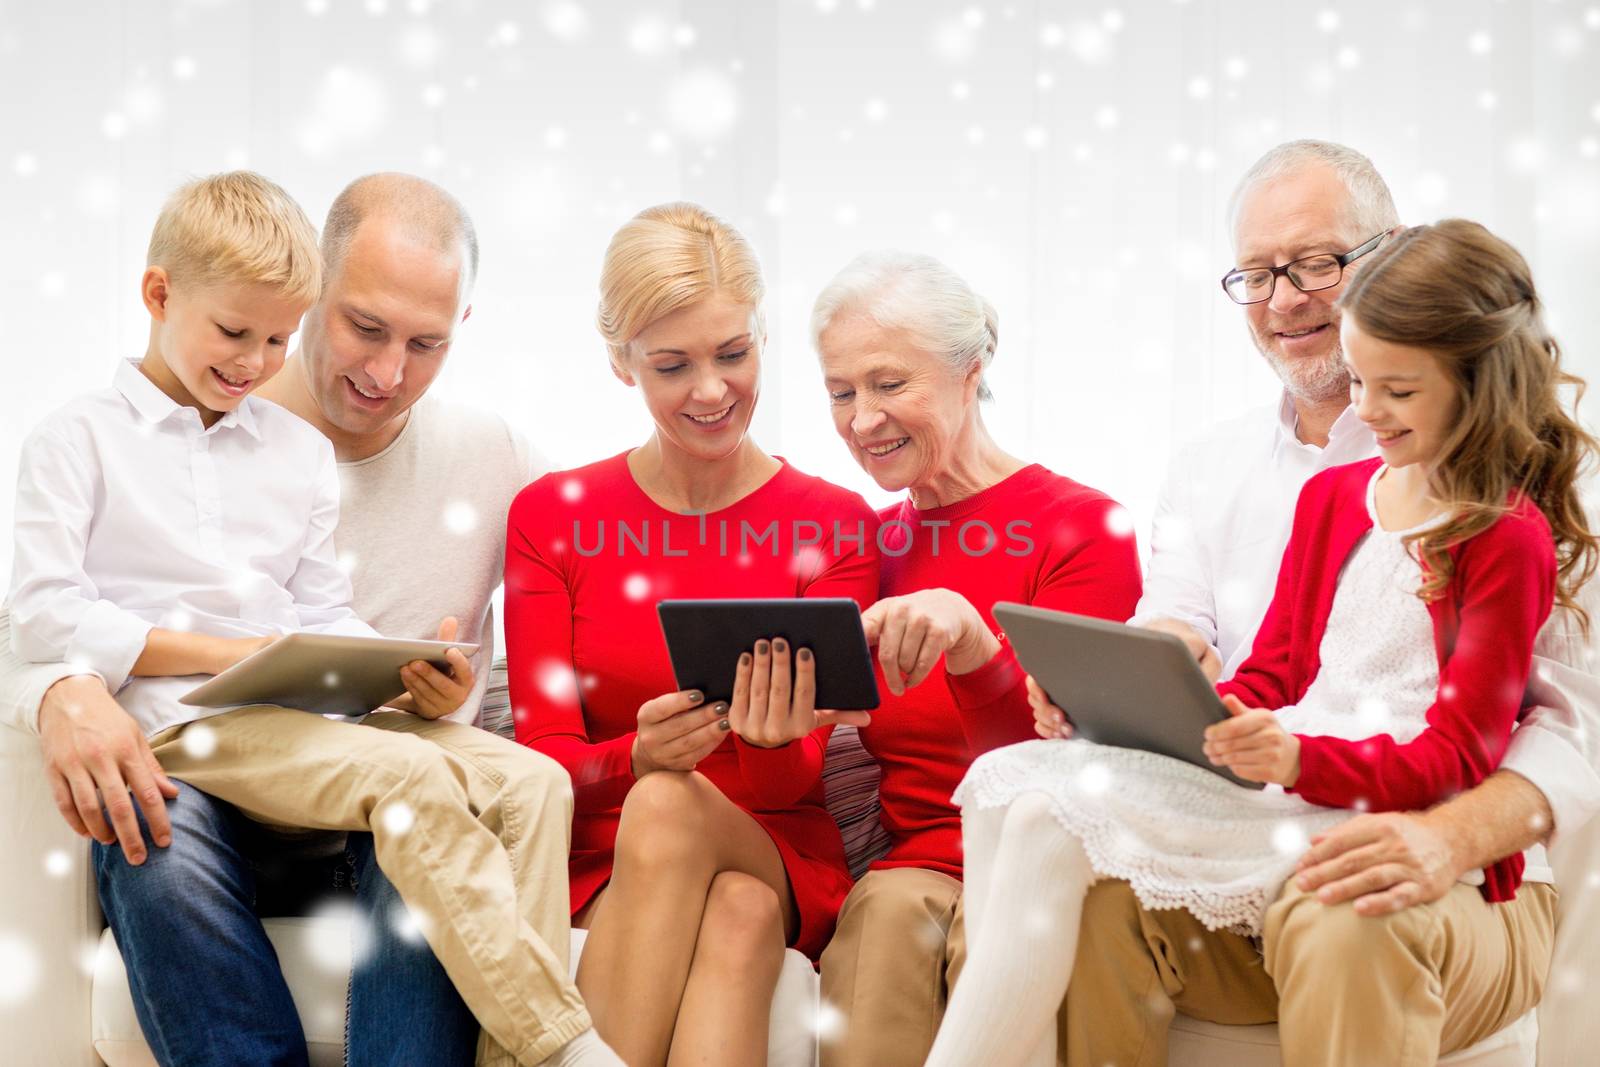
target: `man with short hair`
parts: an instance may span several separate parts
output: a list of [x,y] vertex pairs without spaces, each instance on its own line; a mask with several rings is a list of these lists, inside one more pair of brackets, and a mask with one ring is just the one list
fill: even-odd
[[[1278,1021],[1285,1065],[1432,1064],[1438,1056],[1480,1041],[1536,1006],[1551,956],[1556,898],[1541,843],[1555,827],[1569,832],[1600,806],[1597,709],[1585,704],[1576,644],[1557,625],[1541,636],[1541,653],[1559,648],[1567,663],[1537,660],[1535,675],[1557,683],[1516,732],[1501,769],[1478,787],[1427,812],[1358,815],[1318,838],[1268,916],[1262,945],[1234,933],[1209,931],[1184,910],[1146,911],[1124,881],[1101,881],[1086,897],[1074,974],[1060,1017],[1059,1048],[1071,1067],[1162,1064],[1173,1011],[1228,1025]],[[1349,274],[1400,225],[1388,188],[1366,157],[1339,144],[1298,140],[1270,150],[1242,179],[1229,210],[1238,265],[1222,279],[1227,296],[1243,306],[1253,340],[1285,386],[1278,406],[1224,424],[1176,457],[1159,502],[1144,594],[1133,622],[1178,635],[1212,678],[1228,677],[1246,657],[1270,601],[1301,485],[1319,470],[1373,456],[1376,441],[1351,408],[1335,303]],[[1528,865],[1516,900],[1491,905],[1462,878],[1526,848]]]
[[[346,1061],[352,1064],[465,1064],[518,1062],[480,1030],[375,860],[370,834],[275,833],[201,791],[165,779],[137,725],[109,695],[102,680],[65,664],[22,664],[0,639],[0,714],[17,727],[36,727],[59,810],[76,831],[94,838],[100,896],[126,962],[140,1024],[161,1062],[185,1064],[307,1063],[304,1032],[254,905],[271,894],[298,908],[336,877],[354,881],[361,920],[349,993]],[[305,320],[300,351],[259,394],[291,410],[331,439],[339,465],[343,501],[335,547],[352,580],[357,614],[383,634],[431,637],[441,615],[460,619],[459,640],[480,643],[468,678],[425,669],[423,684],[468,691],[455,719],[472,723],[479,715],[495,641],[490,598],[502,580],[504,521],[511,499],[544,465],[500,418],[424,396],[448,354],[455,331],[468,317],[479,252],[472,222],[454,198],[425,179],[380,173],[354,181],[335,199],[321,238],[326,284]],[[567,898],[568,802],[545,805],[521,839],[535,857],[518,893],[534,902],[534,926],[563,967],[570,949]],[[545,1062],[618,1064],[590,1028]],[[550,795],[570,796],[570,785],[557,763],[545,760]],[[111,802],[131,791],[140,811]],[[158,847],[147,849],[140,823]]]

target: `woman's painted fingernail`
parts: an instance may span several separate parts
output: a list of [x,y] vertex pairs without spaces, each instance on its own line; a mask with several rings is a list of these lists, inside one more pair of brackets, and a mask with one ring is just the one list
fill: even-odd
[[757,655],[767,655],[769,651],[769,645],[767,641],[763,640],[757,642],[755,650]]
[[729,705],[725,702],[718,702],[713,708],[714,713],[719,716],[726,716],[729,711]]
[[741,654],[739,661],[739,666],[748,666],[751,664],[752,660],[751,654],[747,652]]
[[731,730],[731,724],[728,718],[724,717],[718,720],[719,729],[725,732]]
[[810,662],[812,655],[810,650],[806,648],[803,648],[798,651],[797,656],[800,661],[805,662]]
[[693,704],[698,705],[704,702],[704,696],[699,690],[690,691],[686,694],[686,698]]
[[774,640],[773,645],[774,650],[779,653],[783,653],[787,651],[787,646],[785,641],[782,638]]

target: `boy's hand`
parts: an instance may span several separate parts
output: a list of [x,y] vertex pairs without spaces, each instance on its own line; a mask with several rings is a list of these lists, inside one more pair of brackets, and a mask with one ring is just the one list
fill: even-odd
[[1226,766],[1240,777],[1250,781],[1275,783],[1287,787],[1293,786],[1300,773],[1300,742],[1298,737],[1284,730],[1272,710],[1245,707],[1237,697],[1230,694],[1222,698],[1224,705],[1233,717],[1206,728],[1203,750],[1213,764]]
[[279,640],[277,634],[254,638],[220,639],[218,664],[219,669],[213,672],[219,674]]
[[148,852],[136,816],[141,810],[149,826],[151,838],[157,847],[169,846],[172,833],[164,801],[178,797],[178,787],[166,777],[136,722],[111,696],[98,676],[73,676],[58,681],[47,692],[39,712],[41,753],[57,809],[73,831],[108,846],[119,842],[129,865],[141,865]]
[[[475,683],[475,675],[467,658],[459,649],[451,648],[445,654],[449,672],[442,672],[426,661],[414,661],[401,669],[401,676],[412,704],[410,710],[427,719],[438,719],[459,709],[469,697]],[[437,640],[444,642],[455,641],[459,622],[453,617],[446,617],[439,626]]]

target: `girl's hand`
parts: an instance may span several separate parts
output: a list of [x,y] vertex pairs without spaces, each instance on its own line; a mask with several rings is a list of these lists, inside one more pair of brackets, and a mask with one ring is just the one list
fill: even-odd
[[1034,727],[1039,736],[1044,739],[1064,739],[1072,736],[1073,728],[1064,711],[1050,701],[1049,697],[1030,674],[1025,679],[1028,701],[1034,717]]
[[935,588],[880,600],[863,613],[862,621],[869,645],[876,644],[887,687],[897,696],[924,681],[943,655],[949,675],[966,674],[986,664],[1000,649],[1000,642],[968,599],[950,590]]
[[1206,728],[1203,750],[1213,764],[1226,766],[1236,775],[1249,781],[1275,783],[1287,788],[1293,786],[1300,774],[1300,740],[1283,728],[1272,710],[1246,707],[1232,694],[1222,697],[1224,705],[1233,717]]
[[728,715],[729,727],[749,744],[773,749],[805,737],[822,725],[834,724],[864,726],[870,723],[870,713],[815,709],[815,659],[810,649],[802,648],[793,653],[793,679],[791,683],[791,648],[783,638],[757,642],[754,652],[740,655]]

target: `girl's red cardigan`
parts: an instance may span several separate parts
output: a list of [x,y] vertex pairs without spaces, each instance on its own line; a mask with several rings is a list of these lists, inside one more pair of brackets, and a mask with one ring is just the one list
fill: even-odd
[[[1448,551],[1455,565],[1451,580],[1430,609],[1440,678],[1436,697],[1427,714],[1428,729],[1404,745],[1384,734],[1357,741],[1301,734],[1300,775],[1292,791],[1317,804],[1374,811],[1423,809],[1478,784],[1499,766],[1515,722],[1521,717],[1535,636],[1552,609],[1556,571],[1553,538],[1547,522],[1536,507],[1520,496],[1492,527]],[[1248,706],[1275,709],[1299,702],[1320,670],[1319,649],[1343,566],[1372,523],[1366,504],[1367,487],[1381,460],[1373,459],[1327,470],[1308,480],[1301,493],[1273,599],[1247,659],[1231,679],[1216,686],[1219,694],[1233,694]],[[1518,853],[1487,868],[1482,892],[1488,901],[1512,900],[1521,878],[1524,858]]]

